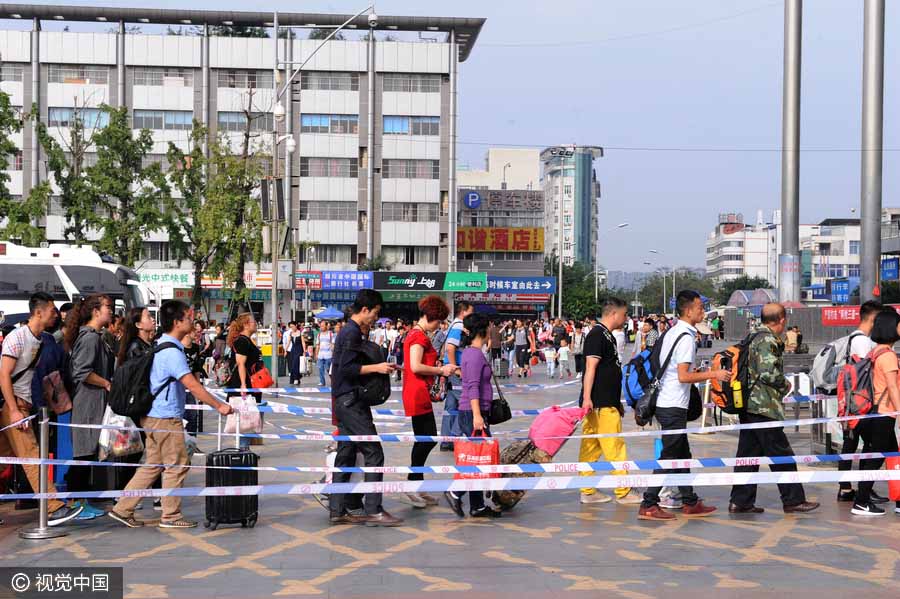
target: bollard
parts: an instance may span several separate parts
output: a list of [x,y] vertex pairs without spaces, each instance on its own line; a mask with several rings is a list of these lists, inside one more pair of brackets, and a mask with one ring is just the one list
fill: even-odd
[[[24,539],[36,540],[63,537],[70,533],[58,528],[49,528],[48,523],[48,499],[43,496],[39,500],[39,524],[37,528],[19,530],[19,536]],[[47,406],[41,408],[40,415],[40,455],[42,460],[47,460],[49,456],[49,414]],[[39,494],[46,495],[48,487],[48,464],[42,462],[39,466]]]

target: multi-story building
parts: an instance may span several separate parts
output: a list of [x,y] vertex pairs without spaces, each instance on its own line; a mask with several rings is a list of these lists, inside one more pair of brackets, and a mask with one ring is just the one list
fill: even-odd
[[733,280],[743,276],[758,277],[769,279],[770,271],[768,251],[770,225],[759,222],[755,225],[748,225],[744,223],[743,215],[738,213],[719,214],[717,227],[709,235],[706,242],[706,270],[709,276],[718,281]]
[[808,252],[811,264],[810,275],[810,285],[824,285],[827,280],[843,278],[858,279],[860,275],[860,247],[861,231],[859,219],[830,218],[818,223],[817,231],[806,237],[801,236],[800,242],[801,252]]
[[[544,253],[549,257],[562,255],[564,264],[572,264],[577,261],[595,266],[598,229],[598,208],[600,188],[593,165],[594,159],[602,156],[602,149],[596,147],[560,146],[545,149],[541,153],[543,172],[541,183],[545,199],[544,221],[545,237]],[[562,247],[560,248],[559,222],[560,198],[561,194],[563,199],[562,206]]]
[[490,148],[486,154],[484,170],[475,169],[465,165],[460,165],[457,172],[458,184],[459,188],[478,190],[501,190],[505,189],[536,190],[541,188],[541,166],[540,151],[536,149],[524,148]]
[[[285,153],[286,144],[278,145],[278,169],[289,198],[289,220],[298,240],[318,242],[308,268],[316,270],[353,270],[366,259],[382,255],[399,270],[455,270],[457,66],[467,59],[485,20],[441,17],[360,16],[347,27],[346,40],[331,40],[312,57],[320,41],[304,39],[221,37],[210,35],[210,27],[246,25],[272,27],[273,13],[135,8],[75,7],[3,4],[0,18],[33,20],[32,31],[0,31],[0,54],[3,60],[1,89],[10,95],[15,106],[36,106],[55,136],[65,138],[75,107],[92,128],[104,126],[99,105],[128,106],[134,128],[149,128],[156,144],[147,160],[164,162],[168,141],[186,147],[193,118],[207,124],[210,136],[239,136],[246,108],[259,115],[252,123],[260,145],[270,153],[273,134],[294,136],[296,152]],[[13,195],[25,194],[46,176],[33,128],[28,126],[14,140],[24,152],[13,161],[10,186]],[[342,15],[278,13],[278,25],[336,27],[349,17]],[[275,56],[284,63],[278,78],[282,86],[297,63],[311,58],[283,96],[284,122],[275,119]],[[144,264],[163,268],[171,257],[166,236],[160,232],[146,238]],[[113,25],[113,32],[41,31],[41,20],[98,22]],[[157,25],[200,25],[201,35],[163,35],[129,32],[125,23],[151,28]],[[54,198],[44,223],[48,240],[64,241],[64,224],[59,202]],[[429,41],[382,41],[374,32],[428,32]]]

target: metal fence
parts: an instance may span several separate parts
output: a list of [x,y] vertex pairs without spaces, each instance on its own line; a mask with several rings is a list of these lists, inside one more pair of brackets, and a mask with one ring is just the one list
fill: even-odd
[[[788,326],[799,326],[803,337],[803,342],[811,347],[811,351],[815,351],[815,347],[849,334],[855,327],[827,327],[822,325],[821,318],[821,307],[807,307],[805,308],[787,308],[787,314]],[[748,332],[751,320],[757,324],[760,320],[752,316],[751,311],[744,309],[725,311],[725,334],[727,339],[738,341]]]

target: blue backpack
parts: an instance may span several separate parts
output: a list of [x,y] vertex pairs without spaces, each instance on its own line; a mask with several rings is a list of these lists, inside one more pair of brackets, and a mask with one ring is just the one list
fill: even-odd
[[[658,376],[662,374],[660,370],[660,356],[663,339],[668,331],[658,339],[653,348],[644,350],[637,355],[623,367],[622,385],[629,408],[634,408],[638,402],[648,391]],[[666,366],[679,339],[684,336],[690,336],[690,333],[684,332],[676,340],[671,349],[666,361]]]

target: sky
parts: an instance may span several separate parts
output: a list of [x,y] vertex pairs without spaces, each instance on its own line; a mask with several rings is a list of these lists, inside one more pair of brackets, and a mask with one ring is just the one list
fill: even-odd
[[[468,60],[459,66],[459,161],[479,168],[488,147],[506,145],[543,147],[564,143],[604,146],[606,154],[594,164],[602,190],[600,205],[601,231],[627,221],[630,227],[601,235],[599,251],[602,264],[612,270],[647,270],[644,260],[656,266],[704,266],[705,237],[713,230],[720,212],[743,211],[746,222],[755,222],[758,209],[768,218],[780,206],[783,37],[783,1],[766,0],[550,0],[380,0],[375,3],[378,14],[481,17],[488,19]],[[860,174],[863,0],[807,0],[803,15],[800,191],[801,222],[816,222],[829,217],[853,217],[860,200]],[[883,206],[900,207],[900,25],[900,3],[886,3]],[[269,0],[253,5],[253,10],[355,13],[365,7],[366,2]],[[192,0],[192,9],[246,10],[248,4],[232,0]],[[148,0],[139,3],[158,8],[183,8],[184,1]],[[69,2],[69,4],[136,6],[138,2]]]

